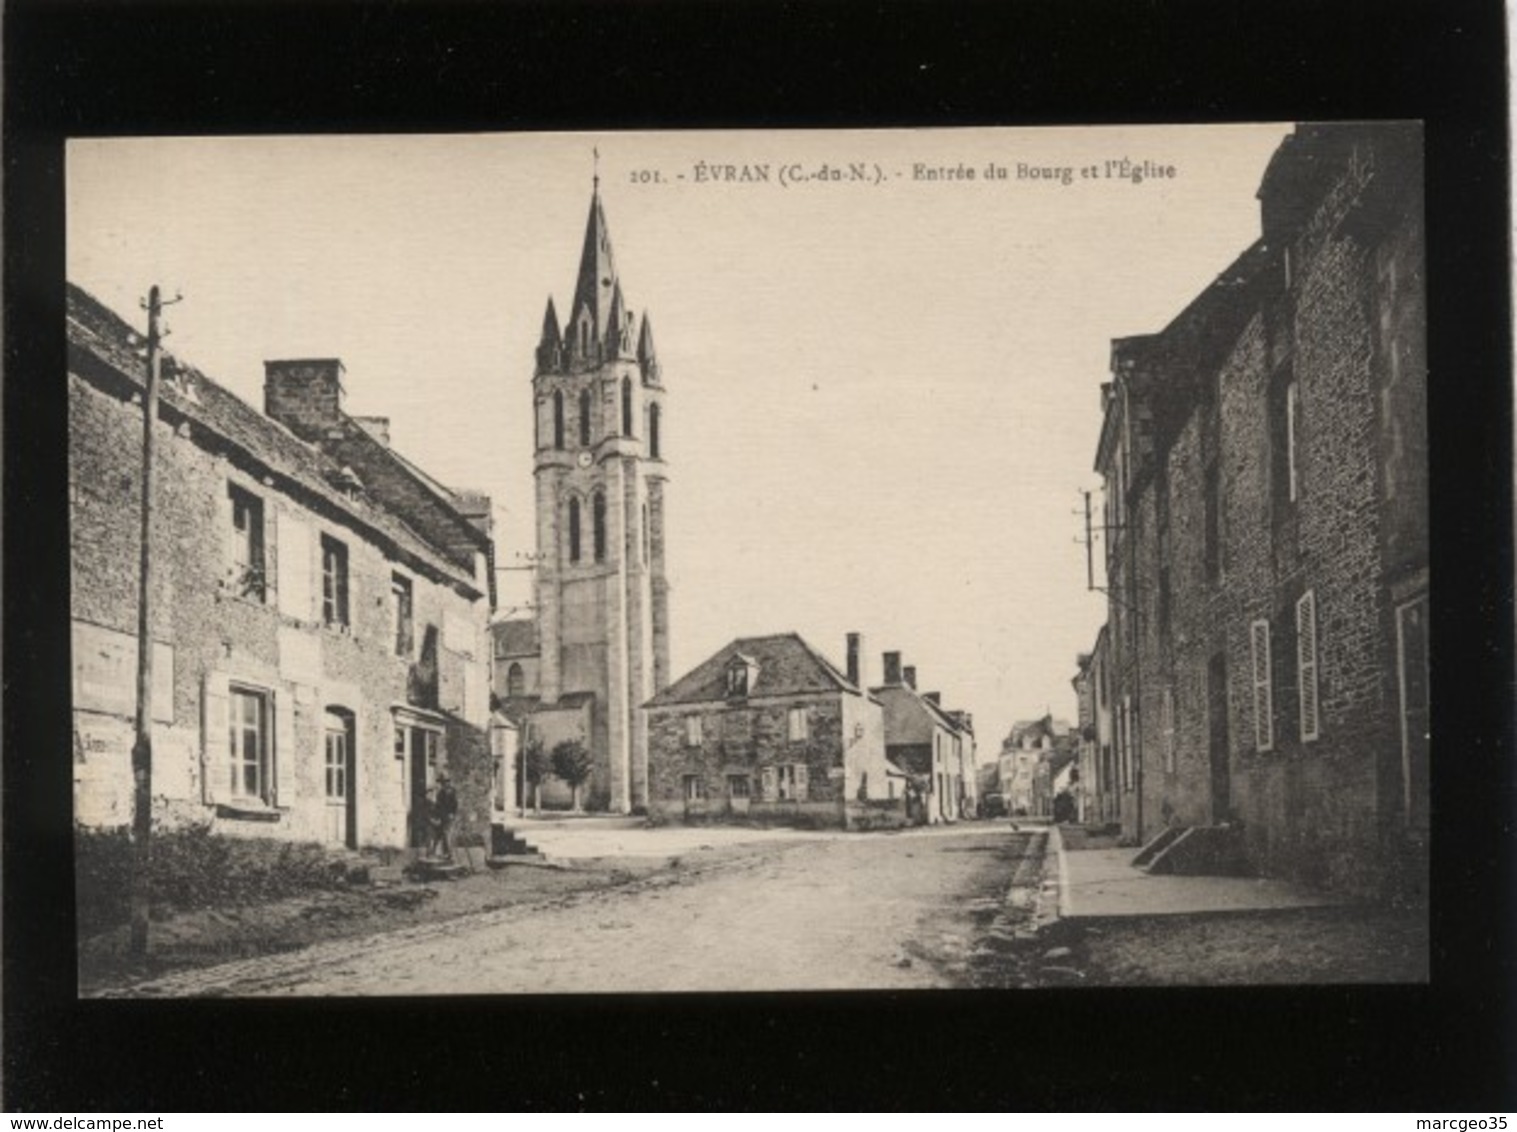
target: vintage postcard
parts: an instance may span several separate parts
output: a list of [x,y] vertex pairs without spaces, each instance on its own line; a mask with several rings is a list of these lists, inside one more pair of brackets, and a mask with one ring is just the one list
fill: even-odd
[[66,147],[68,408],[74,808],[81,995],[234,997],[997,988],[1150,984],[1424,982],[1428,976],[1428,528],[1422,127],[1415,121],[1063,128],[73,139]]

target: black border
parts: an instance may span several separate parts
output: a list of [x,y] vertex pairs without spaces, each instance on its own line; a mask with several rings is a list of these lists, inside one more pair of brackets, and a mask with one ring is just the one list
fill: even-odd
[[[4,17],[5,318],[4,1108],[50,1111],[366,1109],[1325,1109],[1436,1110],[1471,1115],[1517,1103],[1513,1015],[1511,398],[1502,4],[1495,2],[1116,0],[979,4],[165,4],[9,2]],[[1427,121],[1436,723],[1434,983],[1426,988],[404,1001],[115,1003],[75,1001],[68,769],[67,569],[62,322],[62,138],[74,134],[976,125],[1415,117]]]

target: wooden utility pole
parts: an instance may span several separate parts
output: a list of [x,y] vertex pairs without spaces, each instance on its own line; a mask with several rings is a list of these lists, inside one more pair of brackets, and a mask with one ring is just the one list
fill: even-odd
[[153,285],[148,297],[147,382],[143,403],[144,414],[142,474],[137,687],[136,692],[135,739],[132,751],[134,791],[133,818],[133,864],[130,895],[131,927],[130,946],[133,959],[145,959],[148,947],[149,919],[149,870],[151,859],[151,785],[152,767],[153,677],[152,602],[153,590],[151,544],[153,504],[154,436],[161,372],[160,342],[162,302],[158,285]]

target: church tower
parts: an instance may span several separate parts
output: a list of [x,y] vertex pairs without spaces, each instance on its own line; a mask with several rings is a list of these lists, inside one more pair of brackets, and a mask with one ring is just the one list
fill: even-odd
[[665,396],[649,317],[636,318],[627,306],[619,281],[596,177],[573,296],[562,323],[549,297],[534,372],[537,575],[538,713],[563,716],[572,704],[587,719],[594,769],[587,796],[607,801],[612,812],[624,813],[647,802],[647,730],[641,706],[669,681],[668,589],[664,560]]

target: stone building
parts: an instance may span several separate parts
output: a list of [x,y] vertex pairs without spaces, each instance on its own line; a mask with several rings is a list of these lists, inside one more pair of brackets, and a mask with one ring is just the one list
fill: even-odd
[[1035,720],[1015,721],[998,757],[1000,788],[1012,815],[1032,815],[1037,812],[1035,786],[1038,768],[1046,754],[1054,750],[1055,725],[1050,714]]
[[495,626],[496,694],[547,750],[568,738],[584,742],[594,756],[594,768],[586,793],[589,807],[626,813],[645,805],[648,797],[647,730],[639,707],[669,682],[668,585],[665,572],[665,392],[648,315],[636,319],[624,300],[597,183],[590,207],[573,297],[562,326],[552,299],[548,300],[532,383],[535,447],[537,569],[534,618]]
[[1077,694],[1080,775],[1077,801],[1081,821],[1092,824],[1105,824],[1119,820],[1120,793],[1113,748],[1113,715],[1111,706],[1110,655],[1108,631],[1104,624],[1098,632],[1093,650],[1077,657],[1078,673],[1072,682]]
[[[387,421],[350,417],[343,409],[344,369],[335,359],[267,362],[263,414],[194,369],[166,357],[155,445],[153,557],[154,604],[153,791],[155,811],[163,820],[208,822],[218,831],[357,847],[402,847],[419,839],[419,806],[440,773],[449,772],[460,794],[459,835],[484,834],[493,810],[486,627],[493,602],[488,499],[445,489],[389,447]],[[111,826],[131,822],[144,392],[142,337],[84,291],[69,287],[67,315],[75,813],[85,826]]]
[[1275,154],[1259,188],[1263,235],[1159,334],[1115,340],[1096,467],[1105,478],[1108,622],[1120,819],[1131,840],[1146,840],[1167,826],[1228,824],[1240,830],[1249,863],[1260,871],[1365,894],[1422,886],[1426,863],[1428,724],[1426,639],[1428,570],[1421,135],[1414,124],[1300,125]]
[[1095,793],[1098,756],[1095,717],[1095,705],[1096,691],[1093,668],[1094,656],[1090,653],[1079,653],[1076,659],[1077,672],[1070,682],[1076,694],[1077,707],[1078,749],[1077,762],[1079,773],[1075,786],[1077,817],[1080,822],[1094,822],[1098,820],[1096,816]]
[[939,692],[921,693],[916,688],[916,667],[902,665],[900,652],[885,652],[883,656],[884,682],[870,691],[883,704],[886,753],[892,763],[910,774],[921,791],[924,812],[922,816],[928,823],[952,822],[964,816],[967,793],[965,751],[969,752],[972,779],[973,741],[972,722],[967,713],[945,711]]
[[861,686],[859,635],[850,633],[847,672],[841,672],[804,640],[794,633],[736,639],[646,703],[649,734],[649,811],[653,816],[686,820],[734,819],[792,824],[862,828],[903,824],[906,818],[906,775],[886,759],[885,726],[880,701]]

